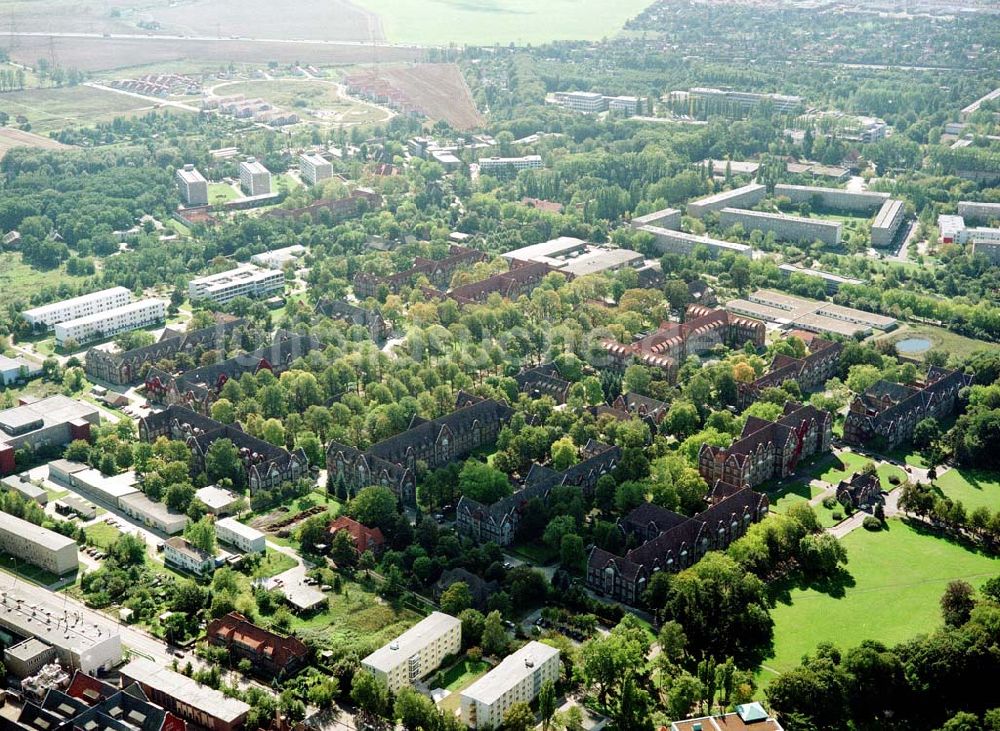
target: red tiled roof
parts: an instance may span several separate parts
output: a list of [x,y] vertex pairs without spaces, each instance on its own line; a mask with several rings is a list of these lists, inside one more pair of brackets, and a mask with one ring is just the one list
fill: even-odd
[[284,667],[296,659],[304,659],[308,654],[308,649],[298,638],[282,636],[255,625],[240,613],[232,612],[222,617],[214,620],[206,627],[206,634],[209,639],[226,645],[236,643],[248,648],[255,653],[266,657],[278,667]]
[[378,528],[372,529],[346,516],[340,516],[329,525],[328,532],[332,535],[341,530],[346,530],[352,537],[359,553],[363,553],[368,550],[380,548],[386,542],[382,533]]

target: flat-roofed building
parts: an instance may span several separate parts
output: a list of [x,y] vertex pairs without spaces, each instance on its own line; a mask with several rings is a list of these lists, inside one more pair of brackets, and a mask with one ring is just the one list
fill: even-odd
[[571,92],[556,92],[553,96],[554,100],[560,105],[578,112],[585,113],[598,113],[608,110],[608,99],[602,94],[593,92],[579,91],[573,91]]
[[560,665],[560,652],[555,648],[537,641],[531,641],[509,656],[488,673],[461,692],[460,700],[462,721],[471,728],[499,728],[508,709],[516,703],[530,704],[537,696],[543,684],[547,681],[555,684],[559,677]]
[[783,731],[783,728],[777,720],[769,716],[759,703],[753,703],[737,705],[735,712],[714,716],[706,716],[671,722],[670,731]]
[[78,547],[73,539],[7,513],[0,511],[0,550],[15,557],[51,573],[60,576],[78,569]]
[[32,378],[41,375],[42,371],[41,367],[35,363],[19,356],[13,358],[0,354],[0,386],[6,387],[23,383]]
[[461,648],[461,621],[442,612],[433,612],[401,635],[363,659],[362,667],[386,684],[391,693],[397,693],[401,688],[410,686],[436,669],[445,657],[459,652]]
[[176,171],[176,179],[181,197],[187,207],[208,206],[208,198],[207,181],[201,173],[191,164],[186,164]]
[[642,226],[639,230],[649,233],[654,237],[655,241],[654,245],[659,252],[686,255],[693,253],[697,248],[702,247],[708,250],[713,259],[727,253],[752,258],[752,247],[745,244],[729,242],[702,235],[697,235],[655,226]]
[[214,485],[210,485],[196,490],[195,496],[207,509],[211,513],[217,516],[224,516],[233,513],[244,500],[240,495]]
[[87,465],[66,460],[55,460],[49,464],[49,474],[50,478],[69,487],[91,499],[118,507],[120,499],[139,492],[137,486],[138,480],[135,471],[129,471],[113,476],[107,476],[98,470],[91,468]]
[[794,203],[816,203],[819,207],[844,211],[869,213],[878,209],[891,198],[888,193],[868,191],[849,191],[844,189],[813,186],[782,184],[777,184],[774,189],[774,195],[788,198]]
[[33,328],[37,329],[41,328],[52,329],[56,324],[116,308],[126,304],[131,300],[131,293],[127,288],[118,286],[23,311],[22,317]]
[[972,230],[971,234],[973,255],[980,255],[985,257],[991,264],[1000,265],[1000,229],[996,228],[977,228]]
[[0,482],[4,489],[16,492],[25,500],[32,501],[44,506],[48,503],[48,493],[46,489],[33,483],[27,473],[19,475],[11,475],[4,478]]
[[961,201],[958,204],[958,214],[972,222],[990,223],[992,221],[1000,221],[1000,203]]
[[778,268],[784,277],[789,277],[794,274],[822,279],[825,283],[827,291],[832,294],[839,290],[840,286],[844,284],[857,285],[865,283],[860,280],[810,268],[803,268],[788,264],[781,264]]
[[905,206],[903,200],[893,199],[888,199],[881,207],[872,225],[871,232],[871,239],[873,247],[887,247],[893,244],[905,215]]
[[48,643],[36,637],[30,637],[5,649],[3,657],[5,668],[15,677],[21,679],[36,675],[42,667],[55,661],[56,657],[56,650]]
[[312,185],[313,185],[333,177],[333,167],[331,163],[319,155],[310,153],[306,153],[299,156],[299,164],[300,174],[303,180]]
[[572,276],[580,276],[618,270],[626,267],[639,268],[645,264],[645,257],[640,253],[626,249],[612,249],[595,246],[577,238],[564,236],[545,242],[520,248],[503,254],[504,258],[513,263],[527,261],[546,264]]
[[542,167],[542,158],[538,155],[528,155],[521,157],[489,157],[480,159],[478,163],[480,172],[486,175],[516,175],[519,171],[529,169],[537,169]]
[[61,395],[56,395],[30,402],[24,399],[21,405],[0,411],[0,474],[9,474],[15,471],[14,451],[30,442],[35,448],[51,445],[65,445],[76,439],[89,440],[91,425],[100,424],[100,412],[96,407]]
[[216,535],[219,541],[233,546],[246,553],[263,553],[266,547],[265,536],[262,532],[241,523],[233,518],[229,517],[216,521],[215,526]]
[[801,96],[784,95],[772,93],[758,93],[702,87],[694,87],[687,92],[692,104],[702,108],[703,112],[738,116],[737,111],[744,113],[764,103],[769,103],[776,112],[787,114],[800,112],[804,104]]
[[654,226],[670,230],[680,230],[682,214],[680,210],[672,208],[667,208],[661,210],[633,218],[630,223],[631,227],[635,229],[641,229],[646,226]]
[[849,337],[868,334],[875,329],[885,331],[894,329],[898,321],[894,318],[822,301],[798,297],[771,290],[757,290],[746,299],[736,299],[726,302],[726,308],[732,312],[764,320],[785,329],[797,328],[811,332],[840,334]]
[[167,535],[174,535],[183,531],[187,523],[187,516],[183,513],[171,511],[164,503],[154,501],[141,492],[136,492],[119,498],[119,508],[130,517],[140,522],[144,525],[155,529]]
[[63,597],[40,587],[20,581],[12,575],[0,574],[0,627],[19,637],[37,637],[52,646],[60,663],[67,667],[80,670],[85,673],[94,674],[100,669],[108,670],[121,661],[122,649],[119,632],[114,624],[97,618],[92,611],[85,617],[78,611],[67,605]]
[[983,104],[989,102],[1000,99],[1000,88],[997,88],[963,108],[959,113],[960,121],[964,122],[969,120],[970,117],[980,109]]
[[144,658],[136,657],[120,669],[123,685],[137,683],[149,699],[179,717],[209,731],[238,731],[244,724],[251,707],[242,701],[227,696],[222,693],[185,676]]
[[799,242],[810,242],[818,240],[827,245],[836,246],[840,244],[842,226],[841,222],[805,218],[774,213],[754,211],[727,207],[720,212],[720,225],[725,228],[740,224],[748,231],[759,230],[765,233],[772,233],[780,240]]
[[72,341],[81,344],[97,339],[107,338],[117,334],[150,326],[161,322],[165,319],[168,302],[161,299],[151,298],[129,303],[116,308],[60,323],[55,326],[55,341],[61,347]]
[[226,271],[193,279],[189,283],[189,295],[192,300],[206,299],[218,304],[225,304],[237,297],[261,298],[283,292],[285,283],[283,271],[273,269],[263,269],[253,265],[245,264]]
[[956,243],[963,244],[968,241],[968,231],[963,217],[954,215],[940,214],[937,221],[940,233],[940,239],[941,243]]
[[687,208],[688,215],[697,218],[701,218],[708,212],[721,210],[728,207],[747,207],[755,205],[764,199],[766,192],[766,186],[756,183],[751,183],[735,189],[714,194],[688,203]]
[[253,255],[250,260],[251,264],[266,268],[282,270],[288,264],[294,263],[298,261],[306,254],[307,249],[298,243],[290,246],[274,250]]
[[269,195],[271,191],[271,174],[263,164],[253,157],[251,157],[240,163],[239,169],[241,189],[249,196]]

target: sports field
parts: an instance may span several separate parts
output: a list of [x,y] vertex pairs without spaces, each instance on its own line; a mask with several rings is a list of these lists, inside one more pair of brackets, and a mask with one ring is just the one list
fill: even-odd
[[651,4],[650,0],[487,0],[356,0],[357,4],[377,15],[387,40],[391,42],[436,45],[456,44],[531,43],[535,44],[558,40],[596,40],[616,34],[626,22]]
[[889,519],[888,530],[873,532],[857,529],[843,539],[849,560],[843,580],[821,588],[784,587],[780,589],[772,615],[775,623],[774,654],[764,662],[758,679],[765,684],[776,675],[798,664],[803,654],[813,651],[819,642],[830,642],[842,648],[848,648],[870,638],[893,644],[933,629],[941,624],[939,600],[949,580],[963,579],[977,586],[1000,572],[1000,559],[971,551],[962,546],[895,519]]

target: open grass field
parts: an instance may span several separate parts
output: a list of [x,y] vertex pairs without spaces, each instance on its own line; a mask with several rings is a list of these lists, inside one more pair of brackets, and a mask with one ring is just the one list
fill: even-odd
[[266,548],[265,556],[261,562],[254,570],[253,574],[254,578],[269,578],[277,575],[294,568],[296,564],[295,560],[286,554],[271,548]]
[[92,524],[84,528],[87,537],[98,547],[105,550],[115,543],[122,534],[121,531],[105,522],[101,521]]
[[387,41],[435,45],[447,44],[540,43],[558,40],[597,40],[619,32],[627,20],[640,12],[650,4],[649,0],[547,0],[543,2],[535,0],[441,0],[355,0],[360,5],[380,17]]
[[[894,465],[883,463],[878,466],[877,470],[883,490],[891,491],[899,487],[907,480],[908,476],[902,469]],[[897,482],[894,485],[890,478],[896,478]]]
[[[132,97],[83,86],[27,90],[4,94],[0,100],[0,106],[12,116],[23,115],[31,125],[31,131],[40,135],[72,126],[90,126],[123,115],[153,108],[149,102]],[[0,146],[4,137],[0,134]]]
[[[28,147],[42,149],[71,149],[71,147],[49,138],[30,132],[26,132],[18,129],[6,127],[0,129],[0,160],[11,149],[17,147]],[[0,96],[0,102],[4,101]]]
[[0,252],[0,291],[5,301],[12,301],[22,300],[27,302],[29,297],[44,287],[51,286],[57,286],[61,281],[76,282],[82,282],[85,278],[66,274],[63,268],[45,271],[36,269],[23,262],[20,252]]
[[[957,334],[943,328],[920,324],[904,324],[892,333],[878,339],[895,343],[909,338],[926,339],[932,344],[928,350],[935,350],[942,351],[960,358],[965,358],[977,351],[995,348],[996,344],[970,338]],[[906,357],[921,361],[927,351],[904,353]]]
[[797,481],[782,485],[778,489],[771,491],[766,491],[770,502],[770,509],[774,512],[783,514],[794,504],[807,502],[820,494],[821,490],[804,482]]
[[931,631],[941,623],[939,599],[949,581],[961,578],[977,586],[1000,571],[1000,559],[981,554],[896,519],[889,519],[888,530],[872,533],[858,528],[843,539],[849,558],[847,573],[842,580],[825,587],[784,586],[779,588],[772,614],[775,624],[773,655],[764,662],[758,679],[763,683],[796,665],[804,654],[812,651],[819,642],[830,642],[842,648],[851,647],[868,638],[878,639],[889,644],[898,643],[919,633]]
[[980,506],[985,506],[992,512],[1000,511],[1000,475],[991,472],[963,469],[950,469],[936,480],[934,484],[941,494],[954,500],[962,502],[967,511],[971,511]]
[[852,452],[842,452],[834,455],[834,460],[833,464],[824,463],[819,474],[814,475],[824,481],[834,485],[853,474],[869,461],[867,458]]
[[387,121],[392,116],[388,111],[371,104],[342,95],[338,85],[328,81],[308,79],[277,79],[231,82],[215,85],[213,93],[222,96],[241,94],[248,98],[261,98],[275,106],[294,111],[304,120],[339,125],[379,123]]
[[464,689],[487,671],[490,667],[488,663],[481,660],[475,661],[468,658],[464,658],[442,674],[441,685],[445,690],[455,691]]
[[223,203],[240,198],[241,194],[231,185],[224,183],[208,183],[208,197],[209,203],[213,205]]

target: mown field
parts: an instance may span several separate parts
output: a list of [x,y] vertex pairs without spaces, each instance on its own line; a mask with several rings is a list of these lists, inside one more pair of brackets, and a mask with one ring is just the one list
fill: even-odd
[[[995,348],[994,344],[966,337],[936,326],[917,324],[905,324],[891,334],[879,339],[894,343],[911,338],[920,338],[927,339],[931,344],[931,350],[941,351],[959,358],[966,358],[977,351]],[[922,360],[927,351],[906,354],[907,357],[917,360]]]
[[[29,90],[2,94],[0,98],[0,107],[13,117],[23,115],[31,126],[31,132],[42,135],[71,126],[90,126],[122,115],[152,108],[150,103],[141,99],[84,86]],[[0,146],[4,141],[0,137]]]

